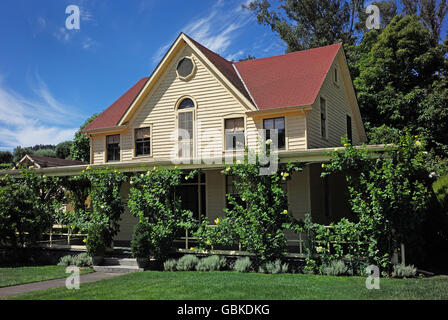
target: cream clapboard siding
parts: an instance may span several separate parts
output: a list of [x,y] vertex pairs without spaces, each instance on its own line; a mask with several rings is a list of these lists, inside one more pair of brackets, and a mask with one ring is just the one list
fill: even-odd
[[226,202],[225,199],[225,175],[221,174],[220,170],[206,170],[206,214],[210,222],[213,222],[216,218],[224,215],[223,208],[224,210]]
[[[125,210],[121,216],[120,225],[120,230],[118,234],[114,238],[114,240],[123,241],[128,241],[132,239],[133,230],[138,221],[138,219],[130,214],[129,209],[126,205]],[[123,203],[127,203],[128,198],[129,196],[130,184],[127,182],[122,185],[120,192],[122,199]]]
[[[196,156],[218,156],[222,154],[224,143],[224,118],[244,117],[246,125],[246,141],[250,149],[258,150],[259,137],[257,129],[263,129],[262,120],[253,118],[245,115],[246,110],[233,95],[215,76],[193,52],[187,45],[176,55],[159,81],[151,91],[130,122],[129,129],[121,134],[121,162],[134,162],[147,161],[150,157],[134,157],[134,128],[151,127],[152,158],[164,160],[169,159],[174,146],[172,135],[176,127],[176,117],[175,106],[178,99],[184,96],[192,97],[197,103],[195,114],[196,125],[195,126]],[[285,118],[288,150],[306,150],[306,125],[304,115],[287,115]],[[190,80],[186,81],[178,79],[175,69],[177,62],[184,56],[192,56],[197,67],[195,74]],[[93,136],[94,163],[104,163],[105,155],[105,135]]]
[[[350,106],[348,97],[345,86],[353,84],[347,83],[347,79],[342,76],[342,72],[340,67],[343,63],[341,53],[338,53],[337,57],[334,62],[328,73],[318,96],[312,106],[312,110],[307,112],[307,128],[308,148],[337,147],[341,146],[341,138],[347,134],[346,119],[347,115],[351,116],[352,120],[353,145],[359,145],[361,141],[355,116]],[[328,139],[322,138],[321,133],[320,106],[320,96],[327,100],[327,133]],[[334,67],[338,68],[339,80],[337,86],[334,82]]]
[[[122,138],[122,161],[137,161],[141,159],[133,157],[133,132],[134,128],[148,125],[152,127],[152,149],[154,158],[169,158],[174,146],[172,135],[176,127],[176,117],[175,106],[178,99],[184,96],[190,96],[196,101],[197,105],[195,116],[196,123],[195,138],[198,156],[211,149],[221,151],[223,144],[223,118],[227,116],[238,117],[245,117],[245,108],[233,96],[214,76],[204,65],[202,61],[195,55],[189,47],[185,47],[173,60],[163,76],[135,115],[130,124],[130,129]],[[178,79],[175,69],[177,62],[184,56],[192,56],[197,66],[195,75],[188,82]]]
[[104,163],[105,159],[105,144],[106,144],[104,135],[98,135],[92,137],[93,151],[93,163],[95,164],[99,164]]

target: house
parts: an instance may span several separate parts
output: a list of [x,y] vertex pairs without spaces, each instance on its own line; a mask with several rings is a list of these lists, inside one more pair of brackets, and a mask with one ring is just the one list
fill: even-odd
[[80,161],[68,159],[64,159],[42,156],[31,154],[26,154],[14,167],[14,169],[23,168],[27,168],[31,166],[38,169],[43,168],[59,167],[84,165],[87,163]]
[[[253,150],[259,150],[259,141],[267,138],[263,129],[277,129],[280,162],[299,161],[304,163],[304,171],[295,174],[288,183],[289,209],[296,218],[303,218],[305,213],[310,213],[316,222],[325,223],[350,214],[344,177],[336,176],[325,179],[320,178],[322,162],[328,160],[328,151],[341,146],[341,137],[347,136],[356,146],[367,141],[342,45],[338,44],[276,56],[233,63],[219,56],[181,32],[150,77],[142,78],[83,130],[91,139],[91,166],[106,165],[128,171],[141,171],[143,167],[163,166],[168,167],[177,164],[183,168],[196,168],[201,170],[196,181],[184,184],[180,191],[185,206],[193,211],[197,217],[204,214],[212,221],[223,214],[226,203],[225,194],[234,192],[232,178],[221,174],[227,158],[246,146]],[[126,212],[122,218],[121,229],[115,241],[129,241],[136,219]],[[187,161],[180,164],[172,159],[178,156],[179,136],[175,129],[181,129],[188,134],[181,144],[188,150]],[[129,189],[129,184],[122,189],[125,199]]]

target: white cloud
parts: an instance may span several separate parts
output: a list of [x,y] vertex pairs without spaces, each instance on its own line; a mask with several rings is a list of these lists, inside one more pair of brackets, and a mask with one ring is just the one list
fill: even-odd
[[75,108],[65,105],[55,99],[44,82],[37,76],[35,87],[31,88],[34,95],[32,98],[27,98],[4,86],[2,81],[0,81],[0,145],[4,148],[12,148],[18,145],[25,146],[31,146],[37,144],[56,144],[63,141],[72,139],[73,135],[77,128],[73,126],[73,122],[81,118],[81,116],[72,112]]
[[231,54],[225,57],[225,59],[226,59],[230,61],[235,61],[243,56],[244,52],[243,50],[239,50],[238,52]]
[[[180,29],[178,33],[183,32],[191,37],[211,50],[221,55],[230,54],[228,51],[233,41],[239,36],[239,32],[249,23],[254,19],[250,12],[241,9],[241,5],[247,3],[247,0],[243,1],[238,1],[236,5],[229,6],[225,1],[219,0],[206,15],[193,17],[193,19]],[[172,43],[172,41],[159,48],[155,55],[152,57],[152,61],[155,65],[160,61],[166,51]]]

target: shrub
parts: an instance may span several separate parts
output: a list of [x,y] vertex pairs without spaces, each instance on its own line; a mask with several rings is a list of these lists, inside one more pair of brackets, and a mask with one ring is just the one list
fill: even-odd
[[308,258],[306,258],[305,263],[305,265],[302,271],[305,274],[315,274],[317,270],[317,263],[314,259]]
[[[284,184],[291,179],[292,174],[301,170],[299,165],[289,163],[270,173],[266,165],[262,163],[260,155],[256,155],[253,151],[248,150],[248,154],[243,161],[230,166],[223,170],[223,174],[235,177],[234,184],[238,197],[226,194],[230,206],[225,211],[226,215],[217,221],[217,227],[212,229],[218,233],[230,230],[230,234],[223,234],[227,239],[240,244],[247,251],[254,254],[253,259],[256,264],[266,263],[282,257],[287,250],[287,241],[284,233],[285,225],[291,222],[292,218],[291,214],[288,210],[288,196],[284,189]],[[253,164],[251,159],[257,159]],[[265,148],[264,144],[261,149]]]
[[217,256],[218,255],[214,255],[201,259],[199,262],[196,266],[196,270],[199,271],[216,271],[225,268],[226,264],[226,258]]
[[398,264],[393,266],[393,270],[392,275],[393,277],[404,278],[414,277],[416,275],[417,271],[417,269],[412,265],[411,265]]
[[343,260],[335,260],[331,262],[327,265],[323,266],[322,271],[322,273],[326,275],[337,276],[346,275],[348,272],[348,268]]
[[287,273],[288,271],[289,266],[286,262],[282,264],[280,259],[278,259],[273,262],[268,262],[263,265],[259,267],[259,272],[262,273],[276,274],[283,273]]
[[92,226],[88,231],[88,235],[86,241],[86,248],[87,252],[91,257],[96,256],[103,256],[105,252],[106,248],[105,237],[104,235],[105,231],[102,227],[103,226]]
[[[174,192],[176,187],[180,186],[182,179],[182,175],[180,169],[162,169],[154,168],[153,170],[149,170],[144,174],[140,174],[132,177],[130,181],[131,186],[128,203],[131,214],[137,217],[140,223],[148,225],[148,236],[150,243],[151,252],[157,260],[164,261],[169,254],[173,247],[173,242],[184,230],[193,228],[193,222],[192,213],[187,210],[183,210],[180,197],[175,197]],[[185,177],[187,179],[194,176],[195,170]]]
[[173,259],[170,259],[164,262],[164,270],[167,271],[176,271],[177,264],[177,260]]
[[442,206],[445,210],[448,210],[448,174],[447,174],[438,179],[437,181],[433,183],[433,189],[436,195],[438,200]]
[[59,260],[58,266],[68,266],[75,265],[74,258],[74,257],[70,255],[66,255],[66,256],[61,257],[60,262]]
[[199,258],[193,255],[184,255],[184,256],[180,258],[177,262],[177,264],[176,269],[179,271],[187,271],[194,270],[196,266],[197,266],[199,262]]
[[12,177],[6,175],[0,177],[0,245],[10,246],[16,249],[29,248],[36,244],[37,241],[41,240],[43,235],[52,225],[57,212],[61,207],[61,199],[63,195],[62,189],[60,186],[60,178],[37,175],[34,171],[27,169],[23,169],[18,176]]
[[73,262],[76,266],[81,267],[88,267],[92,265],[92,258],[86,253],[81,253],[73,257]]
[[252,263],[249,257],[243,257],[245,258],[241,258],[237,259],[234,265],[234,270],[238,272],[245,273],[250,271],[252,267]]
[[149,256],[151,252],[150,233],[150,229],[148,225],[139,223],[135,226],[133,236],[131,242],[131,250],[133,257],[138,258],[144,258]]

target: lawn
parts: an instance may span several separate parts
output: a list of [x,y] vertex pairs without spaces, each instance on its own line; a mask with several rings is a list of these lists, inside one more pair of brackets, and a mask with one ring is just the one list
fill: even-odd
[[[21,284],[53,279],[64,278],[70,274],[65,273],[65,267],[63,266],[47,265],[49,266],[32,266],[22,267],[0,268],[0,287],[3,287]],[[93,272],[93,269],[89,268],[81,268],[81,274]]]
[[199,299],[267,299],[271,300],[288,299],[430,299],[448,299],[448,277],[444,276],[421,279],[381,279],[380,290],[368,290],[365,286],[365,278],[355,277],[342,277],[320,276],[297,274],[279,274],[275,275],[251,273],[245,274],[230,272],[164,272],[147,271],[138,273],[128,274],[92,283],[82,284],[80,290],[68,290],[64,287],[29,293],[13,297],[11,299],[162,299],[170,300]]

